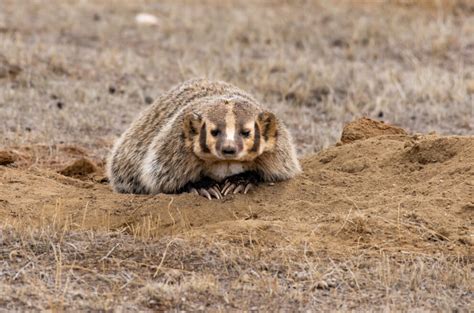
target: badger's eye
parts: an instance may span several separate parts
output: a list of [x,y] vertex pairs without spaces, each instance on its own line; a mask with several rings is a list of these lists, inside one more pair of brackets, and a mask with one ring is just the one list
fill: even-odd
[[221,133],[219,129],[214,129],[212,130],[211,131],[211,135],[215,137],[216,137]]
[[242,136],[246,138],[248,138],[250,135],[250,130],[242,130],[241,133]]

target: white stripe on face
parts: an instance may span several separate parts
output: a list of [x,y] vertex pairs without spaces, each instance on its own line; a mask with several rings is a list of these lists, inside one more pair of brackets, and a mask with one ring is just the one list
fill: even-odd
[[226,140],[227,142],[231,142],[233,143],[235,139],[236,127],[236,123],[235,116],[233,112],[233,105],[228,105],[227,108],[228,110],[225,117],[226,130],[225,128],[226,136]]

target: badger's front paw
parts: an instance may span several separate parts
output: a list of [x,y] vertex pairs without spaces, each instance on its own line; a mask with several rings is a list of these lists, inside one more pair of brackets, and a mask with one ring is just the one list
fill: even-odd
[[219,185],[217,182],[209,178],[204,178],[197,182],[193,183],[189,183],[183,188],[185,192],[195,193],[196,194],[208,198],[210,201],[214,198],[219,199],[223,198]]
[[254,172],[246,172],[228,177],[221,186],[221,195],[225,196],[232,193],[233,194],[241,193],[246,194],[259,183],[259,176]]

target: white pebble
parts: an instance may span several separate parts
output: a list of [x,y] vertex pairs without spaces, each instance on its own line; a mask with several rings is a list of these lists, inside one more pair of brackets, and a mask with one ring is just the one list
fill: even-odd
[[157,25],[158,23],[158,18],[155,16],[151,14],[145,13],[140,13],[136,15],[135,18],[136,23],[144,25]]

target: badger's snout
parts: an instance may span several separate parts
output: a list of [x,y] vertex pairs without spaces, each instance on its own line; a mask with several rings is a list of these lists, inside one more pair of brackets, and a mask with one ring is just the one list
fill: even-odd
[[223,157],[226,158],[231,158],[235,157],[238,153],[238,148],[236,144],[235,140],[225,140],[221,146],[220,152]]
[[232,146],[226,146],[224,147],[223,147],[221,151],[223,155],[228,156],[234,156],[236,153],[236,148]]

